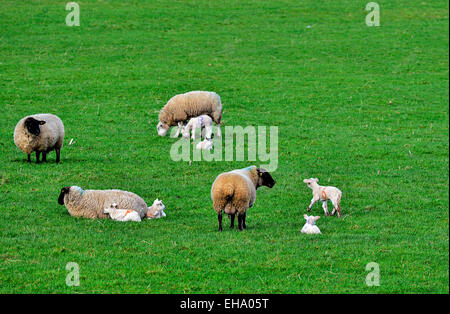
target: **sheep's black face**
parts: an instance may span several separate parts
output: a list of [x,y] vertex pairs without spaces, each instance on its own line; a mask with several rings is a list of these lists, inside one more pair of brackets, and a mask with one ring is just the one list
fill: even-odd
[[30,117],[25,120],[25,126],[30,133],[36,136],[39,136],[40,132],[40,125],[42,125],[46,123],[45,121],[40,121],[35,119],[31,117]]
[[266,170],[262,168],[258,168],[259,181],[259,185],[261,186],[263,185],[268,187],[271,188],[275,185],[276,182],[275,181],[267,170]]
[[64,205],[64,198],[65,194],[69,192],[70,188],[71,187],[63,187],[61,190],[60,194],[58,198],[58,202],[60,205]]

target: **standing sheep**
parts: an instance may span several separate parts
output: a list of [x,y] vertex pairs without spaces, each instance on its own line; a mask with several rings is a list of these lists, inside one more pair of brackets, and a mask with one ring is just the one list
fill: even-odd
[[222,231],[222,211],[229,215],[231,219],[230,229],[234,227],[234,219],[237,211],[238,217],[238,226],[240,231],[246,228],[246,212],[248,208],[252,207],[256,199],[256,190],[261,186],[266,186],[270,188],[274,186],[275,182],[271,175],[264,169],[251,166],[246,168],[232,171],[220,174],[215,180],[212,186],[211,193],[211,197],[213,201],[214,210],[218,213],[219,231]]
[[65,205],[68,210],[70,215],[77,217],[94,218],[109,218],[108,214],[103,213],[105,208],[109,208],[111,204],[117,204],[118,208],[126,210],[132,210],[137,212],[141,219],[146,216],[148,209],[146,202],[140,197],[132,192],[117,190],[84,190],[78,186],[62,187],[58,200],[59,205]]
[[17,147],[19,148],[28,155],[28,162],[31,162],[31,153],[36,152],[36,163],[39,163],[40,155],[42,152],[42,162],[46,162],[47,153],[53,150],[56,150],[56,163],[60,163],[60,151],[63,145],[64,133],[64,126],[60,118],[51,114],[38,114],[22,118],[16,125],[14,133],[14,141]]
[[334,215],[337,209],[338,217],[341,217],[341,209],[340,204],[342,193],[338,188],[330,186],[322,186],[318,185],[319,179],[315,178],[308,179],[304,179],[303,182],[307,184],[308,187],[312,189],[313,197],[310,204],[308,208],[308,213],[314,204],[318,201],[322,201],[322,206],[326,217],[329,215],[328,210],[327,204],[327,200],[331,200],[333,206],[333,210],[331,215]]
[[222,106],[220,96],[214,92],[202,91],[192,91],[186,93],[177,95],[171,98],[165,106],[161,110],[159,116],[159,122],[157,126],[158,135],[165,136],[170,128],[170,127],[178,125],[178,131],[176,135],[178,136],[183,124],[187,122],[188,119],[203,115],[207,115],[211,117],[217,125],[218,129],[217,136],[221,137],[221,132],[220,127],[222,115]]

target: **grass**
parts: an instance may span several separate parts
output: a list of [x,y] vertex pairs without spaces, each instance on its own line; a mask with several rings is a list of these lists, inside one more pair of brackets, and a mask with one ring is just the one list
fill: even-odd
[[[380,1],[381,27],[365,26],[365,1],[194,1],[79,1],[81,27],[65,26],[65,3],[50,1],[5,1],[0,1],[0,237],[0,293],[434,293],[449,293],[449,22],[447,1]],[[223,233],[217,232],[217,220],[210,198],[210,186],[218,173],[260,162],[173,162],[169,154],[173,139],[156,136],[157,113],[172,95],[191,90],[212,90],[220,93],[224,106],[224,125],[262,125],[279,127],[279,165],[273,175],[277,183],[273,189],[260,188],[256,203],[247,214],[248,231],[240,232],[226,228]],[[135,192],[150,203],[157,197],[165,201],[167,218],[137,223],[72,218],[57,202],[60,188],[76,184],[86,189],[118,188]],[[25,115],[47,111],[61,116],[67,131],[60,164],[56,166],[53,152],[47,164],[27,164],[25,155],[15,147],[12,135],[17,121]],[[300,233],[303,217],[312,195],[302,180],[311,176],[320,178],[320,183],[338,186],[343,192],[343,218],[326,217],[317,203],[312,212],[323,217],[318,221],[322,236],[307,236]],[[380,287],[368,287],[365,283],[367,262],[380,264]],[[70,287],[65,284],[67,262],[80,264],[80,287]]]

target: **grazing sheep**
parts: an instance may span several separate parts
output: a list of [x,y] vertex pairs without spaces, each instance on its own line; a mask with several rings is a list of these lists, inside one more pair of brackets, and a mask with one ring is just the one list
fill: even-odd
[[202,116],[191,118],[190,120],[184,128],[182,132],[182,137],[188,139],[192,130],[192,140],[195,140],[196,130],[199,129],[201,130],[201,135],[204,134],[204,138],[209,139],[211,139],[212,133],[212,118],[207,115],[200,115]]
[[171,98],[165,106],[161,110],[159,116],[159,122],[157,126],[158,135],[162,136],[166,135],[170,127],[178,125],[179,129],[176,136],[178,136],[180,129],[179,123],[185,123],[188,119],[202,115],[207,115],[211,117],[218,126],[218,131],[217,136],[221,137],[221,132],[220,127],[222,115],[222,104],[219,95],[213,92],[201,91],[193,91],[177,95]]
[[166,217],[166,215],[164,211],[165,207],[161,200],[157,199],[153,202],[152,206],[149,207],[147,214],[147,218],[149,219]]
[[196,149],[198,149],[211,150],[213,146],[213,141],[210,139],[206,139],[200,142],[196,145]]
[[315,224],[318,219],[320,219],[320,216],[309,216],[305,214],[304,217],[306,221],[306,222],[302,229],[301,230],[302,233],[311,234],[319,234],[321,233],[320,230]]
[[84,190],[78,186],[62,187],[58,200],[59,205],[65,205],[68,210],[70,215],[77,217],[94,218],[108,218],[108,215],[104,213],[104,209],[115,203],[117,204],[118,208],[126,210],[132,210],[138,212],[140,218],[145,217],[149,208],[146,203],[142,198],[135,194],[130,192],[118,190]]
[[331,215],[334,215],[337,209],[338,217],[341,217],[341,209],[340,204],[342,193],[338,188],[330,186],[322,186],[318,185],[319,179],[315,178],[308,179],[304,179],[303,182],[307,184],[309,188],[311,188],[313,193],[313,197],[310,204],[308,208],[308,213],[314,204],[318,201],[322,201],[322,206],[326,217],[329,215],[328,210],[327,204],[327,200],[331,201],[333,205],[333,210]]
[[28,162],[31,162],[31,153],[36,152],[36,163],[39,163],[40,155],[42,152],[42,162],[46,162],[47,153],[53,150],[56,150],[56,163],[60,163],[60,151],[63,145],[64,133],[64,126],[60,118],[51,114],[36,114],[22,118],[17,124],[14,131],[14,141],[17,147],[19,148],[28,155]]
[[105,214],[109,214],[110,218],[117,221],[123,221],[121,222],[132,221],[141,222],[141,218],[138,212],[133,210],[119,209],[117,204],[113,203],[110,207],[105,208],[104,211]]
[[264,169],[251,166],[246,168],[232,171],[220,174],[215,180],[212,186],[211,193],[211,197],[213,201],[214,210],[218,213],[219,231],[222,231],[222,211],[229,215],[231,222],[230,228],[234,228],[234,219],[237,211],[238,217],[238,226],[240,231],[246,228],[246,212],[249,207],[252,207],[256,199],[256,190],[261,186],[266,186],[270,188],[274,186],[275,182],[271,175]]

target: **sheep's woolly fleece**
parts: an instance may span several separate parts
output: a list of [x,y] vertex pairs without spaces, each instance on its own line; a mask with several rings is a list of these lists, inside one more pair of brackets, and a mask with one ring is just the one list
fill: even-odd
[[62,188],[58,201],[61,205],[64,204],[72,216],[90,218],[109,218],[108,214],[104,214],[104,209],[115,203],[121,209],[138,211],[139,216],[142,218],[146,216],[148,209],[146,202],[139,196],[131,192],[119,190],[84,190],[77,186]]
[[[59,149],[63,146],[64,132],[64,126],[60,118],[51,114],[37,114],[23,117],[17,124],[14,131],[14,141],[17,147],[27,154],[30,154],[35,151],[48,152],[54,149]],[[41,121],[45,121],[46,123],[40,126],[40,134],[37,136],[30,133],[24,125],[25,120],[30,117]]]

